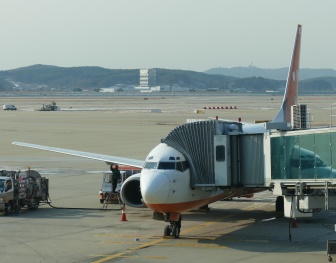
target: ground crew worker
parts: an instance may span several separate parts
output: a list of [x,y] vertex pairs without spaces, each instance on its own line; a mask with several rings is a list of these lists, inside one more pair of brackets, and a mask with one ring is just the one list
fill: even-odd
[[121,177],[120,170],[119,172],[118,165],[112,165],[111,164],[110,169],[112,173],[112,192],[115,193],[117,192],[115,191],[117,186],[118,181]]

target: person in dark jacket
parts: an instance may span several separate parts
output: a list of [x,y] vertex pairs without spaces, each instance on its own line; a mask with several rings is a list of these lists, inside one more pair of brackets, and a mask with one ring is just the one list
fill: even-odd
[[118,181],[121,177],[120,170],[119,172],[118,165],[112,165],[111,164],[110,169],[112,173],[112,192],[115,193],[117,192],[115,191],[117,186]]

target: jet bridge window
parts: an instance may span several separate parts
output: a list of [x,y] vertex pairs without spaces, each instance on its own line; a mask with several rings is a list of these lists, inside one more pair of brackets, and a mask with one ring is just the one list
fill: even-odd
[[219,162],[224,162],[225,160],[225,146],[223,145],[217,145],[216,148],[216,161]]

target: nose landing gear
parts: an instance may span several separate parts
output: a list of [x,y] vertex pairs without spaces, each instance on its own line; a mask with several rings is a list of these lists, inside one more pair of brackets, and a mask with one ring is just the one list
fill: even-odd
[[167,236],[171,236],[174,238],[178,238],[180,234],[181,225],[182,215],[178,213],[167,213],[165,219],[166,222],[170,222],[171,223],[164,228],[164,236],[169,237]]

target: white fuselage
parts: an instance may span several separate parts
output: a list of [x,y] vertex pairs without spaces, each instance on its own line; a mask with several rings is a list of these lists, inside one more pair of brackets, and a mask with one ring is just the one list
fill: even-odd
[[[179,213],[195,209],[213,202],[223,199],[246,194],[246,189],[238,188],[231,188],[228,190],[222,190],[218,188],[191,188],[190,183],[190,170],[184,156],[177,150],[163,143],[161,143],[152,150],[147,157],[144,167],[141,172],[140,183],[141,194],[144,202],[148,207],[157,212],[166,213],[171,212],[175,212]],[[251,189],[251,192],[256,192],[258,189]]]

